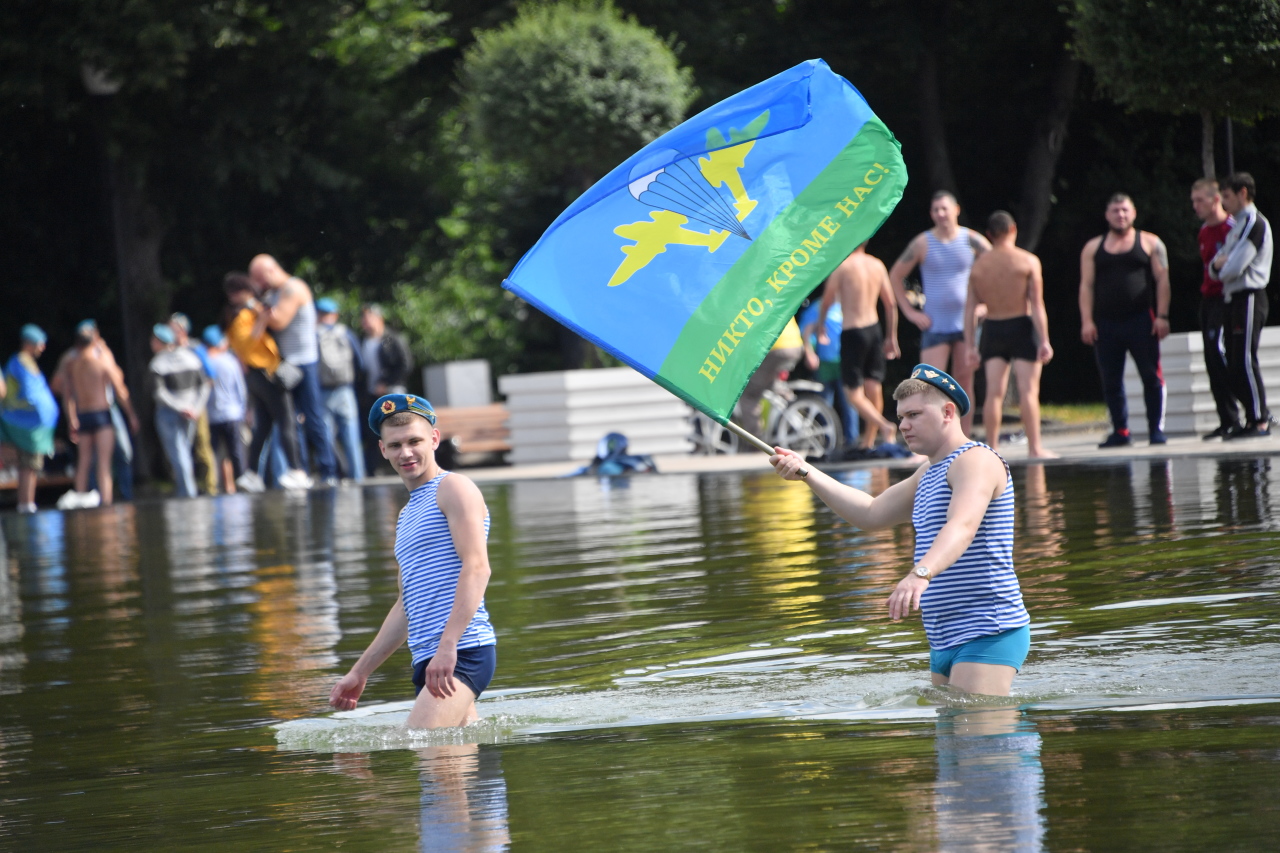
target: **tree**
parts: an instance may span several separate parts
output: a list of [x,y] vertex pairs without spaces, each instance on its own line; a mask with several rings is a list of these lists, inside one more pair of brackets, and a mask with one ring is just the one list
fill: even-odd
[[1280,4],[1273,0],[1240,0],[1228,3],[1209,0],[1074,0],[1070,7],[1074,50],[1094,71],[1100,85],[1114,100],[1130,109],[1202,116],[1202,169],[1205,177],[1216,176],[1213,148],[1215,115],[1250,122],[1276,112],[1280,102]]
[[[243,200],[259,194],[346,192],[357,190],[369,172],[410,161],[406,153],[422,93],[404,84],[419,59],[449,44],[439,31],[445,16],[414,0],[317,0],[251,3],[222,0],[197,5],[176,0],[109,0],[99,3],[54,4],[17,0],[0,9],[0,110],[23,121],[36,113],[68,134],[89,131],[98,138],[115,248],[117,301],[121,309],[126,373],[136,392],[146,387],[148,328],[168,314],[177,285],[199,282],[212,294],[221,271],[181,266],[198,252],[165,253],[170,242],[238,244],[226,237],[253,217]],[[147,470],[145,452],[154,442],[142,441],[141,469]],[[142,392],[137,396],[144,414],[151,403]]]
[[[467,233],[507,231],[514,239],[515,256],[525,251],[565,205],[631,154],[680,122],[695,94],[689,70],[681,68],[669,44],[607,3],[567,2],[549,5],[528,5],[507,25],[480,34],[466,53],[460,72],[461,118],[475,160],[465,167],[472,178],[466,213],[456,219],[471,220]],[[582,340],[567,330],[560,334],[565,367],[579,367],[587,356]],[[500,196],[511,202],[494,207],[493,198]],[[475,216],[486,209],[499,219]]]

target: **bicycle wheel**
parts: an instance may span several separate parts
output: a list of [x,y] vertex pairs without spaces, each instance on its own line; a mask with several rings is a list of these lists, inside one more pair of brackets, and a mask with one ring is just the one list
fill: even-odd
[[734,454],[738,451],[739,437],[727,428],[701,412],[695,412],[691,418],[693,432],[690,438],[694,445],[694,453],[701,455]]
[[774,443],[792,450],[809,458],[832,457],[839,446],[841,435],[839,418],[835,410],[819,397],[804,395],[792,402],[784,409],[775,426]]

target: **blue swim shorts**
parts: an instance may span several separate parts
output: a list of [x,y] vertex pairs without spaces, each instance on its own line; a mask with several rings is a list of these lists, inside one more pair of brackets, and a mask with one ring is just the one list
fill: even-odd
[[930,671],[949,678],[954,664],[964,662],[1003,665],[1020,670],[1029,651],[1030,643],[1030,626],[1023,626],[993,635],[980,637],[955,647],[930,651]]
[[[454,678],[464,682],[478,699],[492,679],[496,668],[496,645],[489,644],[481,646],[459,649],[457,653],[457,660],[453,674]],[[429,658],[419,662],[413,668],[412,682],[415,688],[415,696],[419,694],[425,686],[425,671],[431,659]]]
[[935,332],[931,330],[926,330],[921,332],[921,341],[920,348],[923,350],[942,344],[952,344],[963,340],[963,331],[949,332]]

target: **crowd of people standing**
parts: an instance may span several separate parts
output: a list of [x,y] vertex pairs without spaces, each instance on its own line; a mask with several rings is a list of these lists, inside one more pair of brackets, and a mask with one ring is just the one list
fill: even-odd
[[[268,487],[302,489],[364,479],[377,457],[376,443],[362,441],[360,405],[385,393],[404,393],[413,361],[404,338],[387,327],[381,307],[371,303],[361,308],[362,339],[339,321],[339,307],[332,299],[316,298],[306,281],[288,274],[270,255],[258,255],[245,273],[229,273],[222,282],[227,302],[221,318],[193,338],[190,318],[180,312],[151,327],[147,393],[154,405],[154,428],[172,476],[175,496],[261,491]],[[58,501],[62,508],[104,505],[132,497],[132,453],[140,426],[124,373],[92,319],[77,325],[74,346],[63,355],[47,381],[37,362],[48,341],[44,331],[31,323],[21,329],[21,350],[8,361],[0,388],[0,441],[17,449],[19,512],[34,512],[36,479],[54,450],[54,433],[61,419],[77,452],[74,487]]]
[[[842,386],[846,445],[855,441],[849,420],[863,425],[857,451],[868,451],[893,438],[894,426],[884,415],[882,387],[887,360],[899,357],[896,312],[920,330],[920,361],[947,370],[971,397],[978,367],[987,381],[982,423],[988,445],[999,446],[1004,401],[1011,375],[1017,385],[1021,421],[1031,458],[1054,457],[1041,440],[1039,390],[1042,369],[1053,357],[1040,260],[1017,245],[1017,222],[1004,210],[989,215],[984,233],[959,225],[960,207],[953,193],[939,190],[930,201],[932,228],[915,236],[889,270],[860,246],[826,279],[820,303],[800,316],[806,356],[821,381]],[[1198,238],[1202,270],[1200,317],[1206,369],[1220,424],[1203,438],[1231,440],[1269,436],[1271,419],[1258,357],[1259,337],[1266,318],[1274,238],[1268,221],[1255,207],[1256,185],[1249,173],[1237,173],[1224,180],[1198,179],[1191,189],[1192,208],[1203,223]],[[1137,210],[1129,195],[1116,192],[1105,205],[1106,233],[1088,240],[1080,254],[1080,339],[1092,347],[1112,428],[1100,449],[1131,445],[1124,377],[1126,357],[1132,358],[1143,384],[1149,443],[1164,444],[1166,393],[1160,363],[1160,343],[1169,333],[1170,280],[1168,250],[1159,236],[1136,228]],[[918,272],[922,299],[913,298],[905,282]],[[963,432],[973,434],[973,411],[962,415]],[[877,301],[884,304],[883,320],[876,312]]]

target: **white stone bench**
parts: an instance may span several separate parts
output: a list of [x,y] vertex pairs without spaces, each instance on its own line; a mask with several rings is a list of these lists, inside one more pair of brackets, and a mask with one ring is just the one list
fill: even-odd
[[[1161,365],[1166,388],[1165,433],[1172,436],[1209,433],[1219,426],[1216,408],[1210,389],[1203,353],[1203,340],[1200,332],[1170,334],[1161,344]],[[1260,335],[1258,356],[1265,384],[1273,400],[1280,391],[1280,327],[1265,327]],[[1125,388],[1129,412],[1129,428],[1134,436],[1145,438],[1148,432],[1142,384],[1132,358],[1126,355]]]

